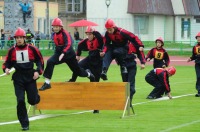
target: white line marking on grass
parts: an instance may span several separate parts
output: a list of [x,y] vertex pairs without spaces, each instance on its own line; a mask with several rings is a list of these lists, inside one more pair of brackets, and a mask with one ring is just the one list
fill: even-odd
[[[169,97],[161,97],[163,98],[153,99],[149,101],[136,103],[131,105],[134,105],[132,106],[144,104],[152,102],[161,101],[165,100],[169,100]],[[172,99],[179,98],[187,96],[195,95],[193,94],[185,94],[187,95],[173,96]]]
[[[32,117],[29,118],[29,121],[32,121],[42,119],[56,117],[60,116],[73,115],[83,114],[84,113],[91,112],[94,110],[88,110],[90,111],[85,111],[73,113],[65,114],[51,114],[43,115],[39,115]],[[166,100],[170,100],[169,99],[168,97],[163,97],[161,98],[149,101],[143,102],[132,104],[132,105],[136,106],[134,105],[139,105],[148,103],[153,102]],[[5,125],[19,123],[19,121],[11,121],[9,122],[4,122],[0,123],[0,127],[1,125]],[[173,99],[177,98],[181,98],[182,97],[194,95],[195,94],[185,94],[187,95],[174,96]]]
[[198,123],[200,122],[200,120],[195,120],[197,121],[194,121],[187,123],[177,126],[169,128],[165,130],[159,131],[162,132],[167,132],[180,128],[188,126],[193,124]]
[[[94,110],[88,110],[90,111],[85,111],[73,113],[65,114],[48,114],[44,115],[46,114],[40,115],[39,115],[32,117],[29,118],[29,121],[32,121],[42,119],[56,117],[61,116],[74,115],[81,114],[89,112],[92,112]],[[19,122],[17,119],[16,121],[4,122],[0,123],[0,127],[2,125],[14,124],[19,123]]]

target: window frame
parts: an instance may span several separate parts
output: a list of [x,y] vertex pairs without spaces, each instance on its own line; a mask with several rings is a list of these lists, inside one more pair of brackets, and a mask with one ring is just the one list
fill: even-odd
[[[83,0],[65,0],[66,6],[66,13],[83,13]],[[79,10],[77,11],[75,6],[77,5],[81,5],[79,6]],[[71,5],[71,9],[69,12],[69,5]],[[80,1],[81,2],[76,2],[76,1]]]

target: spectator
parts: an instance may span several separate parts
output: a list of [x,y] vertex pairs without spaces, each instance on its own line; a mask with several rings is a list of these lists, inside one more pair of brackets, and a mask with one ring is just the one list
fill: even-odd
[[1,31],[1,39],[0,37],[1,43],[1,49],[3,49],[5,45],[5,34],[11,33],[9,32],[4,32],[4,29],[1,29],[0,33]]
[[52,45],[52,50],[54,50],[55,46],[54,41],[54,32],[52,27],[51,35],[51,39],[48,44],[48,49],[50,49]]
[[39,30],[35,35],[35,41],[36,39],[35,43],[37,48],[38,46],[38,50],[40,46],[40,41],[41,39]]
[[9,46],[11,48],[14,44],[14,37],[13,37],[10,35],[9,34],[7,46]]
[[74,38],[76,41],[80,40],[78,29],[79,28],[75,27]]
[[31,44],[32,42],[33,44],[32,38],[34,38],[34,36],[30,30],[29,28],[26,33],[26,36],[27,42]]

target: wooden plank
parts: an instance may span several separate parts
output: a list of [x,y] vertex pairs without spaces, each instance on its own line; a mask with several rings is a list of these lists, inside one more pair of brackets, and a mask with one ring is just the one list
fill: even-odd
[[[52,88],[44,91],[39,91],[40,97],[41,95],[41,100],[39,104],[37,105],[37,109],[64,109],[83,110],[90,110],[94,109],[103,110],[123,110],[126,102],[127,94],[127,88],[128,83],[122,82],[61,82],[63,83],[57,82],[51,83]],[[38,88],[42,86],[43,83],[37,83]]]

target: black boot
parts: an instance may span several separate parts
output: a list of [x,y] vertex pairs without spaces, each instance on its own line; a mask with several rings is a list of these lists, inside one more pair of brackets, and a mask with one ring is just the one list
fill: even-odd
[[87,74],[88,72],[89,77],[87,78],[89,78],[91,82],[95,82],[95,77],[91,72],[89,69],[86,69]]
[[99,110],[94,110],[93,113],[95,114],[99,113]]
[[39,91],[43,91],[47,89],[50,89],[51,87],[51,85],[46,83],[46,81],[41,88],[40,87]]
[[128,73],[127,68],[124,66],[121,67],[121,72],[125,74]]
[[100,76],[102,80],[105,80],[103,81],[108,80],[107,77],[107,68],[104,67]]

